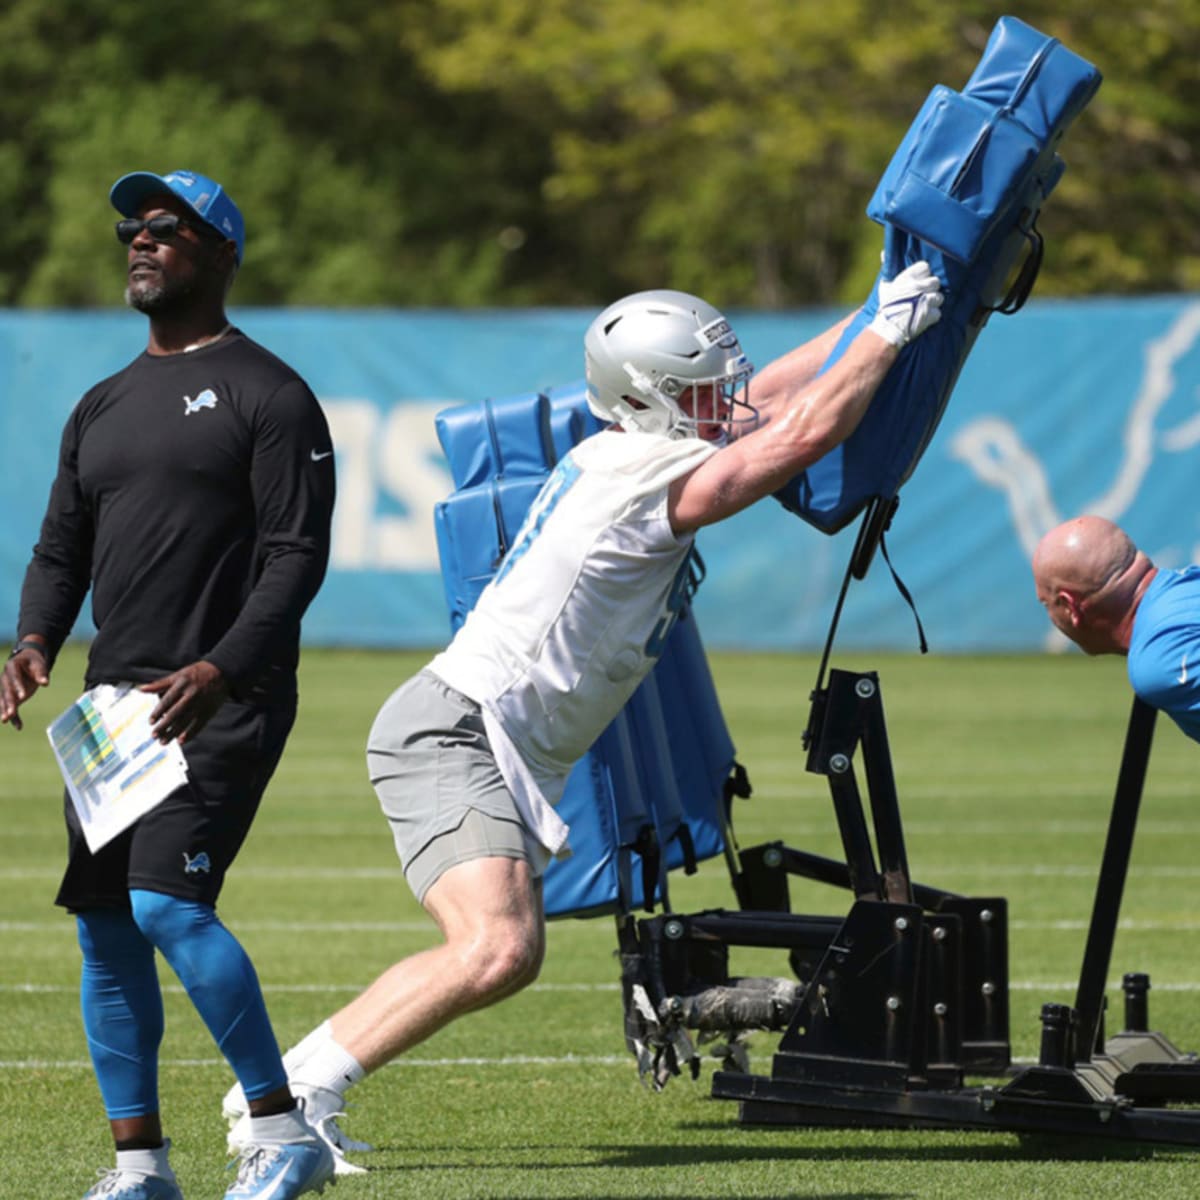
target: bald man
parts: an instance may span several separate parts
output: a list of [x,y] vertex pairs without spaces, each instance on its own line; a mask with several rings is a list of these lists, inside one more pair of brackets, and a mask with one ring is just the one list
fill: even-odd
[[1120,527],[1101,517],[1083,516],[1068,520],[1045,535],[1031,560],[1037,594],[1054,625],[1089,655],[1116,654],[1126,655],[1128,675],[1134,691],[1142,700],[1169,715],[1189,737],[1200,742],[1200,567],[1192,566],[1180,571],[1157,568]]

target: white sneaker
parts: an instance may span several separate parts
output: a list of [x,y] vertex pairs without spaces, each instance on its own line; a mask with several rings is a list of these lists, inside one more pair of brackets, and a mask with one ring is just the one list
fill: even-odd
[[226,1191],[225,1200],[290,1200],[310,1192],[321,1193],[335,1174],[331,1150],[323,1140],[315,1136],[309,1136],[303,1141],[248,1144],[242,1148],[236,1182]]
[[345,1116],[345,1100],[334,1090],[296,1081],[291,1084],[292,1091],[303,1105],[306,1117],[336,1148],[344,1153],[355,1152],[371,1152],[375,1149],[372,1144],[352,1138],[338,1127],[336,1118]]
[[[336,1117],[345,1115],[344,1100],[334,1090],[289,1079],[290,1089],[297,1098],[305,1100],[305,1110],[309,1120],[316,1124],[324,1122],[329,1132],[331,1143],[344,1152],[373,1152],[374,1145],[349,1137],[336,1123]],[[231,1130],[246,1116],[247,1106],[240,1084],[235,1083],[223,1097],[222,1114]]]
[[[349,1137],[338,1125],[336,1118],[344,1115],[343,1102],[339,1094],[331,1089],[290,1081],[289,1087],[303,1109],[305,1117],[333,1152],[335,1175],[367,1173],[364,1168],[351,1163],[344,1157],[347,1152],[369,1152],[374,1150],[373,1145]],[[250,1121],[239,1086],[227,1093],[223,1106],[223,1114],[230,1123],[227,1145],[230,1153],[238,1154],[251,1142]]]
[[175,1179],[117,1168],[99,1172],[100,1180],[84,1195],[83,1200],[184,1200]]

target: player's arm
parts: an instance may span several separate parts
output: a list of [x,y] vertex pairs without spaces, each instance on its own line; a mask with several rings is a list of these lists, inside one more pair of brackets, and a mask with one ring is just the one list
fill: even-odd
[[829,371],[805,387],[765,426],[726,446],[671,486],[667,508],[672,529],[679,535],[726,518],[782,487],[789,479],[833,449],[855,429],[899,351],[866,329]]
[[829,370],[805,384],[780,403],[774,420],[718,451],[689,474],[672,483],[667,500],[672,529],[679,535],[726,518],[782,487],[789,479],[836,447],[854,431],[903,346],[939,320],[942,299],[939,279],[920,261],[889,281],[880,284],[878,313]]
[[777,417],[796,393],[815,379],[847,327],[857,314],[857,310],[822,333],[769,363],[752,377],[749,386],[749,402],[758,410],[760,418],[757,427],[761,428]]

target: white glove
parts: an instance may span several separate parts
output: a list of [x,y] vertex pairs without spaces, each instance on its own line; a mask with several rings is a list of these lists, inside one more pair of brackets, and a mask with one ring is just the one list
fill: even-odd
[[940,320],[943,300],[940,280],[925,261],[918,261],[907,268],[890,281],[881,281],[878,286],[878,310],[868,328],[900,349]]

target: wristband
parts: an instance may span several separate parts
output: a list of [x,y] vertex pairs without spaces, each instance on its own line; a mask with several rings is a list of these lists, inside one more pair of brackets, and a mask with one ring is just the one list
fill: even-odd
[[19,640],[13,647],[8,657],[10,659],[14,658],[22,652],[30,649],[35,650],[40,653],[44,660],[49,661],[49,656],[47,648],[40,642],[31,640]]

